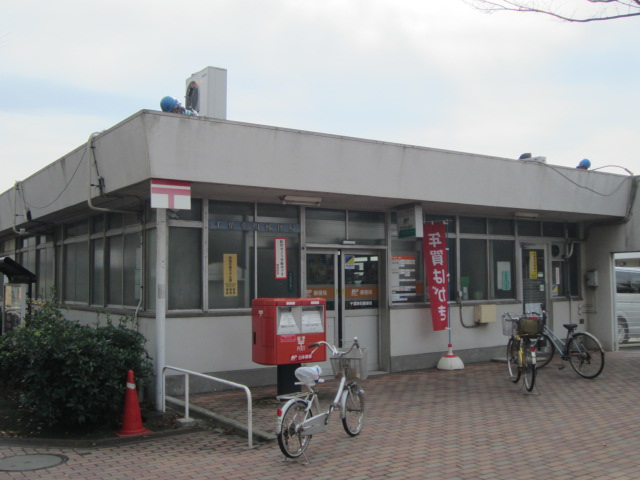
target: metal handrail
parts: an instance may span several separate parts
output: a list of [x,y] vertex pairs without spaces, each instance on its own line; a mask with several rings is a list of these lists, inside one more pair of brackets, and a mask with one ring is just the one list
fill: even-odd
[[248,447],[252,448],[253,444],[252,409],[252,403],[251,392],[247,386],[227,380],[196,372],[176,367],[168,366],[163,367],[163,392],[162,411],[166,412],[166,370],[171,370],[182,373],[184,374],[185,384],[185,398],[184,402],[185,410],[185,419],[189,419],[189,374],[197,377],[206,379],[244,390],[247,396],[247,419],[248,441]]

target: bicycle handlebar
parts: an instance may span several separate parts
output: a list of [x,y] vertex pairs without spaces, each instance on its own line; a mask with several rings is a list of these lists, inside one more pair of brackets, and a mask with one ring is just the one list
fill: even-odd
[[330,350],[333,355],[345,355],[351,352],[354,347],[360,348],[359,342],[357,337],[355,336],[352,344],[348,351],[344,352],[340,352],[334,345],[332,345],[325,341],[314,342],[314,343],[308,345],[307,348],[317,348],[323,344],[327,346]]

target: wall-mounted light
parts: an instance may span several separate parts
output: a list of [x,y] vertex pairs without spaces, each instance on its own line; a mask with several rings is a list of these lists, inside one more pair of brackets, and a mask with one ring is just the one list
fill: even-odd
[[538,218],[538,213],[530,212],[515,212],[513,217],[524,219],[528,219],[533,220]]
[[288,205],[314,206],[319,206],[322,200],[321,197],[294,196],[295,195],[285,195],[280,197],[283,204]]

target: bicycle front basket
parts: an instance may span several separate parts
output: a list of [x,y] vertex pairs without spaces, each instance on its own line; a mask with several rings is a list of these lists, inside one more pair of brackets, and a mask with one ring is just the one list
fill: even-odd
[[343,356],[334,356],[330,357],[332,368],[334,372],[335,378],[341,378],[343,370],[348,381],[359,380],[364,380],[368,377],[367,358],[367,348],[362,348],[359,350],[355,349]]
[[503,314],[502,319],[503,323],[502,327],[503,331],[503,335],[508,336],[515,335],[519,318],[518,316],[510,315]]

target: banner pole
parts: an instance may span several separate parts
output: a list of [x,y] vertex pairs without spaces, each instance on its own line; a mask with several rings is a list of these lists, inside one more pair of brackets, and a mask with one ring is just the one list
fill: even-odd
[[[442,357],[438,363],[437,368],[443,370],[452,370],[463,369],[464,365],[461,359],[453,353],[452,337],[451,318],[449,302],[447,298],[447,318],[448,340],[448,353]],[[445,220],[445,247],[448,252],[448,222]],[[447,271],[447,279],[450,283],[450,275]],[[450,268],[448,262],[446,267]],[[447,289],[448,292],[451,289]],[[459,308],[462,308],[460,304]]]

